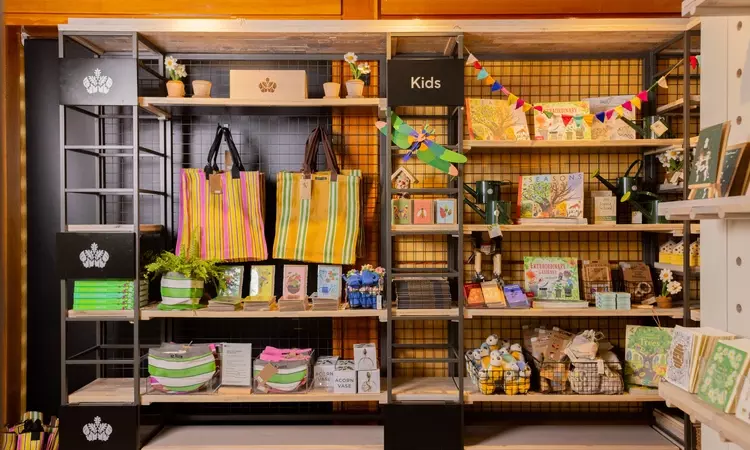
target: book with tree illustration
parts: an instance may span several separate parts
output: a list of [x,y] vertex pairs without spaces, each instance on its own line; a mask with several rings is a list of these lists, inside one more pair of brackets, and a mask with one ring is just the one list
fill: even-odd
[[626,325],[625,382],[631,384],[652,387],[658,387],[660,379],[666,375],[668,362],[668,355],[672,340],[672,328],[667,328],[633,325]]
[[508,104],[508,100],[498,99],[467,98],[465,101],[468,126],[470,139],[475,140],[497,141],[502,140],[530,140],[526,116],[522,108],[516,108]]
[[546,175],[519,176],[518,203],[519,218],[525,219],[568,218],[583,219],[584,197],[583,173],[578,173]]
[[577,259],[570,257],[548,257],[526,256],[524,260],[524,267],[525,291],[533,293],[535,300],[580,301],[579,275]]

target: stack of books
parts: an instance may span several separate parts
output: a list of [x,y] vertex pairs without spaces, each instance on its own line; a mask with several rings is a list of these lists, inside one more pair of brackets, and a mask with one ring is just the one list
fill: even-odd
[[312,310],[319,311],[337,311],[339,308],[339,299],[335,298],[322,298],[315,294],[311,295],[312,305]]
[[242,303],[242,310],[247,311],[270,311],[275,309],[275,297],[247,297]]
[[445,279],[435,279],[429,280],[422,279],[418,280],[402,280],[396,281],[396,295],[398,308],[403,309],[448,309],[451,307],[452,297],[450,290],[450,283]]
[[78,280],[74,281],[73,298],[73,309],[77,311],[97,311],[130,310],[134,309],[134,304],[137,294],[141,308],[148,303],[148,283],[145,279],[138,282],[139,291],[135,292],[135,284],[133,280],[108,280]]
[[242,309],[242,299],[233,297],[216,297],[218,298],[211,299],[208,303],[208,311],[238,311]]
[[307,309],[308,302],[307,298],[289,299],[285,297],[281,297],[278,301],[278,305],[279,311],[284,312],[302,311],[306,311]]

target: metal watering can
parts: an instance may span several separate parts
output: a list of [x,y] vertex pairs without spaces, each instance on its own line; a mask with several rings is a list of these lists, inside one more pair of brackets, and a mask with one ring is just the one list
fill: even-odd
[[[622,201],[622,197],[627,193],[634,192],[636,194],[639,188],[638,181],[638,177],[643,167],[643,160],[635,160],[628,168],[624,175],[616,179],[616,183],[614,185],[600,175],[598,169],[592,174],[592,178],[596,178],[606,187],[619,199]],[[638,164],[638,168],[634,175],[630,175],[631,170]]]
[[[483,218],[485,223],[489,225],[511,224],[510,211],[510,202],[506,201],[500,200],[500,191],[502,186],[506,186],[512,184],[508,181],[479,180],[475,182],[476,189],[472,189],[468,184],[464,184],[464,190],[470,194],[475,199],[475,203],[464,197],[464,202],[469,206]],[[485,211],[480,209],[476,204],[485,204]]]
[[631,207],[638,211],[642,214],[644,224],[650,224],[667,223],[666,218],[658,215],[658,207],[662,200],[656,195],[650,192],[642,191],[638,195],[641,200],[636,200],[632,198],[631,192],[627,192],[621,199],[620,201],[629,203]]

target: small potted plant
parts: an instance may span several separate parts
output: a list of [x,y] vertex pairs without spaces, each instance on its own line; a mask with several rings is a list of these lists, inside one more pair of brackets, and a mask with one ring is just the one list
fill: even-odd
[[684,178],[683,167],[684,161],[682,152],[675,150],[668,150],[661,154],[657,157],[659,161],[666,170],[665,184],[675,185],[676,186],[681,184]]
[[370,68],[368,63],[364,62],[357,64],[358,59],[356,53],[350,52],[344,55],[345,62],[349,64],[353,79],[346,81],[347,93],[347,98],[360,98],[363,96],[364,82],[361,78],[370,73]]
[[661,295],[656,298],[657,307],[662,308],[668,308],[672,307],[672,300],[671,295],[675,295],[681,292],[682,288],[681,284],[673,279],[673,275],[670,269],[662,269],[659,276],[662,283]]
[[200,301],[203,296],[205,282],[213,282],[219,292],[227,288],[224,270],[214,261],[203,260],[197,257],[189,256],[178,256],[170,252],[162,252],[155,260],[146,266],[146,277],[155,277],[162,274],[161,285],[161,291],[162,301],[158,309],[167,310],[175,310],[196,309],[200,308]]
[[168,97],[185,97],[185,91],[184,84],[180,79],[187,77],[186,69],[184,64],[178,64],[177,59],[171,56],[165,57],[165,66],[169,80],[167,84]]

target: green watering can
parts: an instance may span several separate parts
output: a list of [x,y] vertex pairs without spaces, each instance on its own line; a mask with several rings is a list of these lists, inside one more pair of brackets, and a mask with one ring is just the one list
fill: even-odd
[[667,223],[666,218],[658,215],[658,209],[661,199],[653,193],[642,191],[637,194],[640,198],[638,201],[632,198],[631,192],[626,193],[621,199],[620,201],[629,203],[633,208],[642,214],[644,224],[650,224]]
[[[643,160],[634,160],[631,164],[623,176],[617,178],[615,184],[613,184],[601,176],[598,168],[592,175],[592,178],[596,178],[606,187],[620,200],[626,193],[637,192],[639,188],[638,181],[638,177],[643,167]],[[631,170],[638,164],[638,168],[634,175],[630,175]]]
[[[483,218],[485,223],[489,225],[511,224],[510,214],[511,204],[507,201],[500,200],[500,191],[502,186],[507,186],[511,184],[509,181],[480,180],[475,182],[475,189],[472,189],[468,184],[464,184],[464,189],[474,198],[476,203],[472,202],[468,198],[464,198],[464,202],[469,206]],[[476,204],[485,204],[485,209],[484,211]]]

